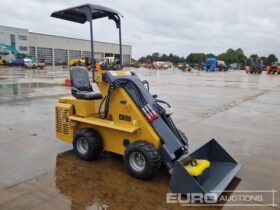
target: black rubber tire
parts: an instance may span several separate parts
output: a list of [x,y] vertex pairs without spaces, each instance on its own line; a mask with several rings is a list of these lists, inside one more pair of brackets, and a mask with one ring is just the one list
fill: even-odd
[[186,146],[185,146],[188,152],[189,148],[189,144],[188,139],[185,133],[179,129],[177,129],[182,138],[186,144]]
[[[129,144],[126,149],[125,151],[124,158],[124,164],[127,170],[130,175],[139,179],[146,180],[151,178],[156,174],[159,169],[161,165],[161,159],[159,154],[155,147],[151,144],[146,141],[140,140]],[[130,161],[130,155],[134,152],[138,152],[143,155],[145,159],[145,164],[146,162],[144,169],[141,171],[137,171],[132,168]]]
[[[102,139],[98,132],[90,128],[86,128],[81,130],[76,133],[74,138],[73,145],[74,150],[78,157],[84,160],[91,161],[97,159],[97,158],[102,151],[103,149],[103,144]],[[81,153],[77,147],[78,142],[81,137],[85,139],[86,139],[88,145],[88,149],[86,153]]]

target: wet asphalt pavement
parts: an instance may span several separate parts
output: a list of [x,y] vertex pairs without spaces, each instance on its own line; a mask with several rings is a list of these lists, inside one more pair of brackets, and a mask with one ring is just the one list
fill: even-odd
[[[70,89],[62,85],[69,72],[65,70],[41,70],[37,71],[14,68],[0,68],[0,199],[0,209],[107,209],[206,209],[210,207],[182,207],[178,204],[166,204],[166,193],[170,191],[168,185],[170,176],[163,167],[153,180],[147,181],[138,180],[127,175],[121,157],[113,154],[105,153],[96,162],[88,162],[80,160],[72,153],[72,146],[55,139],[54,106],[59,96],[70,95]],[[227,190],[234,190],[236,194],[243,190],[264,191],[278,190],[274,197],[275,209],[279,209],[280,201],[280,151],[280,75],[248,75],[243,71],[236,71],[207,73],[198,71],[186,72],[175,70],[160,71],[141,69],[134,69],[142,79],[147,79],[150,83],[151,93],[159,95],[159,98],[168,101],[173,108],[174,112],[173,118],[177,126],[187,134],[190,142],[190,148],[196,148],[212,138],[216,139],[236,160],[242,164],[242,168]],[[272,192],[261,192],[263,200],[249,203],[254,205],[273,204]],[[225,205],[231,202],[221,202],[216,206],[210,209],[244,209],[245,207],[230,207]],[[274,209],[271,207],[262,205],[261,209]],[[246,207],[254,210],[257,207]]]

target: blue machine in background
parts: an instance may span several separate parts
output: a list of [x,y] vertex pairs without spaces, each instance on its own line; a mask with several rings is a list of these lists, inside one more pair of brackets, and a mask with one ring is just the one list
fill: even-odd
[[217,59],[215,58],[207,58],[204,65],[204,69],[207,71],[215,71],[217,67]]
[[218,59],[214,57],[212,58],[207,58],[204,64],[204,70],[209,71],[217,71],[215,70],[222,71],[227,71],[228,69],[228,67],[225,62],[221,60],[216,60]]
[[25,62],[24,59],[13,59],[10,64],[10,65],[15,66],[24,66]]

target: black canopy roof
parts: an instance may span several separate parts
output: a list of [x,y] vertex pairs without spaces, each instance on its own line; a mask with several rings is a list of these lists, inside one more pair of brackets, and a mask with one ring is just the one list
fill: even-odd
[[[52,17],[58,18],[62,19],[79,23],[85,23],[86,21],[90,21],[96,19],[107,17],[110,19],[113,19],[116,23],[118,28],[121,14],[117,11],[103,6],[90,4],[85,4],[83,5],[57,11],[52,13],[51,16]],[[91,13],[91,16],[86,16]]]
[[121,28],[121,21],[120,17],[122,17],[122,15],[118,12],[117,11],[103,6],[90,4],[86,4],[74,7],[73,7],[66,9],[60,10],[52,13],[51,16],[57,18],[75,22],[80,23],[90,22],[90,29],[91,51],[91,62],[93,77],[94,79],[94,72],[95,68],[94,61],[94,47],[92,25],[92,20],[107,17],[110,19],[114,20],[116,24],[116,26],[119,30],[120,61],[121,67],[122,65],[122,49]]

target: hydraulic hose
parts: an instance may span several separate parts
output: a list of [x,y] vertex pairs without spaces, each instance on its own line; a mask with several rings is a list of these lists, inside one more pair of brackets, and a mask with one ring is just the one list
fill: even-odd
[[[142,112],[144,107],[148,104],[141,91],[137,85],[132,81],[128,79],[124,78],[122,78],[116,80],[110,84],[108,91],[107,96],[105,96],[101,103],[99,107],[99,116],[104,119],[107,118],[109,111],[109,105],[111,97],[114,91],[118,88],[124,88],[129,93],[128,89],[133,90],[137,99],[138,100],[134,100],[134,101]],[[164,116],[163,119],[175,135],[180,139],[181,139],[181,137],[175,125],[170,117],[166,115],[166,113],[165,109],[158,104],[156,103],[156,105],[157,109],[162,116]],[[169,108],[171,108],[170,104],[162,100],[156,99],[156,102],[166,104]],[[104,116],[101,116],[101,108],[105,101],[104,114]],[[141,82],[147,84],[149,83]]]
[[[139,107],[140,108],[144,107],[147,103],[141,91],[137,85],[132,81],[128,79],[124,78],[122,78],[116,80],[110,84],[107,95],[103,100],[100,105],[99,110],[99,114],[100,118],[106,118],[109,112],[109,103],[112,95],[115,89],[119,88],[123,88],[127,91],[128,91],[127,89],[129,88],[133,90],[137,98],[137,102],[136,100],[135,102]],[[104,116],[101,116],[101,108],[104,102],[105,100]],[[130,87],[127,86],[129,85]]]
[[171,107],[171,105],[165,101],[158,99],[156,99],[156,102],[166,104],[170,109]]
[[146,84],[147,86],[147,90],[149,91],[150,90],[149,83],[147,80],[143,80],[142,83],[142,84]]

